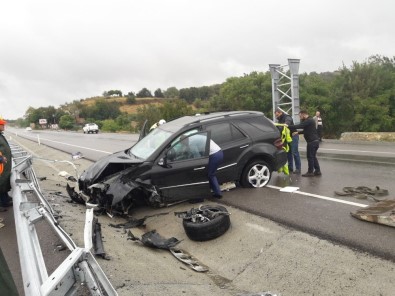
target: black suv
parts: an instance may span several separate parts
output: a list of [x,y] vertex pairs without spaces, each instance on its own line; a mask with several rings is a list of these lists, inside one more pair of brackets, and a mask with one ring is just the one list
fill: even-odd
[[88,203],[98,204],[101,208],[111,212],[127,213],[130,207],[142,201],[154,206],[159,206],[189,199],[203,198],[211,196],[208,182],[207,171],[210,138],[214,140],[224,151],[224,160],[217,171],[217,177],[220,184],[234,182],[245,187],[262,187],[267,185],[273,172],[285,165],[287,161],[286,153],[283,149],[279,131],[272,121],[265,117],[263,113],[252,111],[234,111],[232,112],[218,112],[194,116],[187,116],[176,119],[159,126],[142,138],[130,148],[105,157],[95,163],[82,174],[78,181],[80,193],[76,193],[73,188],[68,188],[69,194],[73,199]]

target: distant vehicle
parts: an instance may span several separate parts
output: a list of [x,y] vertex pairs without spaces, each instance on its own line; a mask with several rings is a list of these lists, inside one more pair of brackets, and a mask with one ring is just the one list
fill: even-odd
[[160,206],[184,200],[211,196],[207,175],[210,139],[214,140],[224,151],[224,160],[217,172],[218,183],[236,182],[245,187],[265,187],[269,182],[273,172],[285,165],[287,161],[287,155],[282,146],[281,136],[279,131],[272,121],[265,117],[263,113],[252,111],[234,111],[182,117],[158,126],[130,148],[104,157],[83,172],[78,181],[79,193],[69,186],[67,188],[71,198],[81,203],[98,204],[100,208],[113,213],[121,213],[126,214],[133,205],[144,201],[152,206]]
[[26,127],[26,129],[24,130],[28,131],[32,131],[32,128],[30,127]]
[[86,133],[96,133],[96,135],[99,131],[98,125],[94,123],[87,123],[83,128],[83,132]]

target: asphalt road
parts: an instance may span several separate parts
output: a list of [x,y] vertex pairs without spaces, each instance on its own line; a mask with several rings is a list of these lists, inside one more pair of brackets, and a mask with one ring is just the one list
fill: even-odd
[[[321,145],[318,153],[323,176],[311,178],[305,178],[298,175],[287,176],[275,173],[268,187],[260,189],[249,189],[237,188],[225,193],[222,202],[313,235],[388,259],[395,261],[395,253],[392,248],[395,244],[394,228],[377,224],[361,221],[352,217],[350,213],[360,208],[374,203],[374,200],[361,200],[349,197],[339,197],[333,191],[342,191],[343,187],[349,186],[353,187],[362,186],[373,188],[377,186],[388,190],[390,194],[389,198],[395,198],[395,149],[391,143],[364,142],[344,142],[336,140],[326,140]],[[46,131],[32,132],[8,129],[13,134],[30,139],[69,153],[81,152],[85,158],[94,161],[105,155],[128,148],[139,138],[137,134],[112,134],[108,133],[88,134],[69,132]],[[307,163],[304,157],[305,145],[302,139],[300,149],[302,156],[302,171],[306,170]],[[285,193],[278,190],[287,186],[299,187],[299,191],[295,193]]]
[[[206,243],[204,248],[199,244],[184,241],[185,247],[211,266],[230,265],[228,271],[221,274],[237,283],[236,276],[241,268],[245,277],[244,288],[248,290],[251,282],[257,283],[264,275],[267,281],[276,283],[286,295],[313,295],[328,295],[332,289],[324,283],[331,283],[347,270],[356,271],[349,279],[364,277],[382,285],[378,288],[370,289],[380,291],[382,295],[392,295],[390,291],[393,285],[389,279],[375,274],[390,270],[394,260],[391,250],[394,245],[393,228],[385,226],[361,221],[351,217],[349,213],[373,201],[339,197],[334,194],[335,190],[341,191],[344,186],[378,186],[389,190],[390,197],[394,197],[395,188],[393,182],[395,173],[394,150],[391,144],[379,143],[346,143],[328,140],[322,143],[319,156],[323,173],[321,178],[304,178],[297,176],[290,177],[275,173],[268,188],[248,189],[237,188],[225,193],[221,202],[233,208],[241,209],[240,213],[234,210],[232,223],[233,227],[227,235],[220,238],[229,241],[220,247],[222,252],[231,254],[231,258],[239,258],[244,264],[237,265],[235,260],[228,262],[229,256],[219,256],[215,250],[219,246],[217,242]],[[70,133],[49,131],[37,132],[18,131],[7,128],[7,137],[26,137],[70,154],[80,152],[87,158],[94,160],[104,155],[130,147],[138,139],[137,135],[95,134]],[[254,222],[255,218],[249,212],[286,226],[285,229],[295,229],[315,236],[329,242],[350,247],[350,250],[358,250],[364,253],[376,255],[392,261],[379,261],[372,266],[364,261],[355,264],[354,259],[362,260],[362,254],[353,256],[342,249],[336,249],[340,253],[333,253],[331,244],[319,246],[315,240],[311,242],[314,246],[310,255],[306,257],[306,261],[299,261],[306,249],[300,250],[300,241],[294,242],[295,231],[280,232],[278,238],[270,239],[274,230],[266,224],[260,226]],[[291,275],[283,278],[290,268],[288,259],[293,261],[296,266],[306,265],[306,276],[303,269],[298,268],[297,285],[292,287],[298,291],[291,294],[287,289],[287,283],[294,281]],[[10,249],[16,244],[12,239],[12,225],[7,223],[13,216],[6,214],[7,227],[2,229],[1,246]],[[324,268],[329,277],[323,277],[309,290],[309,281],[304,282],[314,274],[310,269],[321,266],[326,266],[331,263],[331,268]],[[271,256],[281,256],[273,261],[270,257],[258,259],[253,251],[263,244],[277,250]],[[348,286],[349,281],[347,277],[344,282],[336,284],[346,290],[337,295],[351,295],[365,289],[361,281],[355,280],[359,287]],[[279,189],[288,186],[300,187],[297,193],[281,193]],[[165,234],[169,229],[167,222],[162,222],[157,226],[159,232]],[[286,247],[278,245],[288,234],[292,239]],[[243,266],[264,260],[249,272]],[[140,291],[146,290],[147,276],[142,274],[142,284]],[[17,281],[21,282],[16,263],[12,268]],[[265,236],[255,240],[256,234],[251,232],[251,227]],[[366,275],[363,266],[374,272]],[[303,156],[305,143],[301,143],[301,151]],[[302,167],[306,167],[306,160],[302,157]],[[243,236],[251,233],[252,237],[248,239]],[[153,281],[160,287],[161,281]],[[239,219],[238,215],[244,215],[244,219]],[[167,235],[174,235],[174,229]],[[237,242],[238,236],[244,239]],[[337,277],[331,279],[331,273]],[[175,237],[182,237],[180,232]],[[329,247],[332,251],[324,252]],[[195,287],[194,279],[191,287]],[[242,237],[238,231],[243,231]],[[312,257],[314,252],[318,257]],[[327,254],[333,254],[326,259]],[[239,251],[233,252],[234,247]]]

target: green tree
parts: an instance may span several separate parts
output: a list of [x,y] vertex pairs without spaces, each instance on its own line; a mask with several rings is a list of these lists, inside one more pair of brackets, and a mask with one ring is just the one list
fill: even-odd
[[94,105],[90,106],[83,106],[81,110],[81,116],[85,118],[90,118],[96,120],[114,119],[121,114],[121,113],[119,109],[120,105],[118,102],[109,102],[103,99],[100,99],[96,100]]
[[164,90],[164,94],[165,98],[179,98],[179,90],[175,87],[169,87],[165,92]]
[[104,91],[103,94],[104,97],[115,96],[122,97],[122,91],[118,90],[111,90],[107,91]]
[[253,72],[249,74],[246,74],[242,77],[232,77],[227,79],[226,82],[221,85],[220,91],[218,96],[214,96],[211,101],[211,107],[215,110],[254,110],[271,113],[272,100],[271,81],[270,73],[263,73]]
[[138,108],[137,111],[137,130],[141,130],[145,121],[146,119],[148,127],[159,121],[162,117],[161,110],[155,105],[142,105],[144,106]]
[[160,110],[161,118],[163,118],[167,121],[186,115],[192,115],[193,111],[191,107],[184,100],[178,99],[171,99],[167,101],[159,108]]
[[101,122],[101,129],[102,131],[111,132],[115,132],[120,130],[120,126],[117,124],[115,120],[111,119],[106,119]]
[[138,92],[136,96],[139,98],[153,97],[152,96],[152,95],[150,91],[146,88],[141,89],[139,92]]
[[332,93],[333,99],[332,103],[339,111],[328,115],[329,121],[335,123],[334,128],[338,137],[341,132],[350,131],[387,131],[391,130],[394,123],[392,114],[393,110],[391,105],[391,101],[394,97],[395,81],[394,60],[379,58],[376,56],[363,63],[354,62],[349,70],[345,65],[340,71],[333,84]]
[[156,91],[155,89],[154,96],[154,97],[159,98],[164,98],[164,94],[163,94],[161,89],[159,87]]
[[59,120],[59,127],[63,129],[69,130],[73,128],[75,124],[75,120],[73,116],[69,115],[66,114],[66,115],[61,116]]
[[135,98],[136,96],[134,92],[132,91],[131,91],[127,93],[126,97],[128,97]]
[[137,113],[136,120],[138,123],[137,128],[140,130],[142,126],[146,119],[148,122],[147,124],[149,127],[161,119],[166,119],[164,120],[169,121],[182,116],[187,115],[192,115],[193,111],[191,107],[183,100],[179,99],[172,99],[165,101],[163,105],[158,107],[154,105],[145,105],[142,107],[138,108]]
[[137,118],[136,114],[127,114],[125,113],[118,116],[115,121],[118,126],[119,126],[120,130],[126,131],[135,132],[132,122],[136,121],[137,119]]

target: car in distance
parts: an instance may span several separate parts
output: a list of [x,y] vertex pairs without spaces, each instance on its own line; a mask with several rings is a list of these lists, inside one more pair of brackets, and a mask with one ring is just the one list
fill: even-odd
[[96,135],[99,131],[98,125],[94,123],[86,123],[83,128],[83,133],[96,133]]
[[127,214],[132,205],[144,203],[154,206],[163,206],[184,200],[211,197],[207,174],[210,138],[214,140],[224,152],[224,159],[217,171],[217,177],[220,184],[233,182],[244,187],[263,187],[268,184],[273,172],[278,170],[287,163],[287,155],[283,148],[279,129],[262,112],[250,111],[210,112],[196,116],[185,116],[168,122],[157,127],[142,138],[130,148],[102,158],[95,163],[82,173],[78,181],[79,192],[68,186],[67,190],[72,199],[84,203],[94,204],[112,214],[118,213]]

